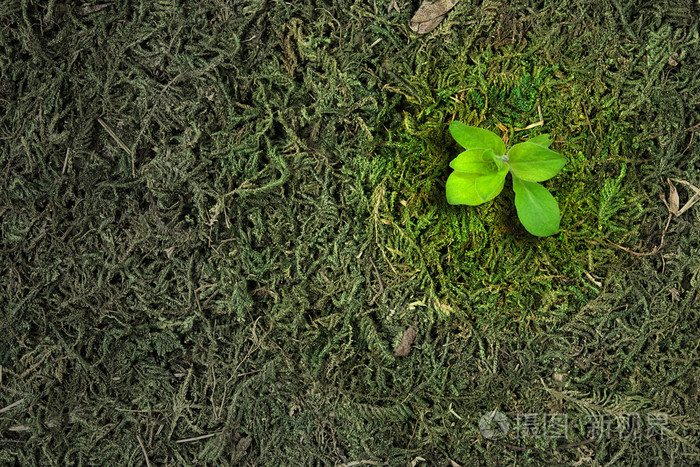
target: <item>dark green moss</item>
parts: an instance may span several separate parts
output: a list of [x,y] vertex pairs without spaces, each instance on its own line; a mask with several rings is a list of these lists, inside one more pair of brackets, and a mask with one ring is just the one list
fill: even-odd
[[[699,407],[697,401],[699,232],[697,206],[671,219],[660,195],[668,196],[668,178],[698,184],[698,6],[680,2],[550,2],[460,1],[434,33],[418,37],[407,26],[416,5],[341,0],[274,2],[261,0],[145,3],[127,0],[92,6],[15,0],[0,5],[0,265],[0,463],[11,465],[195,465],[329,465],[368,461],[405,466],[421,456],[430,465],[458,464],[684,463],[697,457]],[[519,226],[509,190],[479,209],[447,205],[444,194],[449,161],[458,151],[445,129],[452,119],[507,133],[512,141],[550,131],[569,161],[563,173],[546,183],[562,206],[562,233],[546,239],[533,238]],[[506,444],[485,439],[479,431],[480,416],[497,409],[505,413],[566,413],[573,420],[569,440],[506,438]],[[585,415],[668,414],[668,437],[586,440]],[[409,325],[418,331],[408,357],[392,354]],[[694,194],[682,182],[674,182],[683,203]]]

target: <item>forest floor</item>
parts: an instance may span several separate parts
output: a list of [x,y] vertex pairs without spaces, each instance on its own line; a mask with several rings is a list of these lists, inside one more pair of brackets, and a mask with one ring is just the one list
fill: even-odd
[[[227,0],[85,3],[10,0],[0,7],[0,464],[7,465],[692,465],[700,462],[700,202],[700,6],[695,1],[550,1],[460,0],[428,34],[410,29],[420,2],[401,0]],[[544,183],[561,207],[561,232],[547,238],[532,237],[518,222],[509,180],[501,196],[479,207],[449,205],[444,196],[450,161],[459,151],[446,128],[454,120],[496,132],[512,144],[547,132],[554,137],[553,149],[568,158],[562,173]]]

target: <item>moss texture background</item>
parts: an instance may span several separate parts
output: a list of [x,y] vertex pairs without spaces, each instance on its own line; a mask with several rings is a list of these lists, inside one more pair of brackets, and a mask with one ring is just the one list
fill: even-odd
[[[700,204],[677,216],[668,214],[669,178],[679,191],[681,205],[695,194],[683,181],[700,186],[700,8],[695,1],[460,1],[433,33],[417,37],[407,25],[419,2],[226,0],[92,3],[12,0],[0,4],[0,463],[7,465],[608,465],[691,465],[700,462]],[[546,183],[562,209],[562,233],[541,240],[526,233],[517,220],[509,184],[499,198],[479,208],[447,205],[443,192],[449,161],[458,151],[446,128],[455,119],[495,131],[514,141],[549,132],[569,162],[561,174]],[[629,414],[663,415],[666,429],[637,436],[590,436],[588,417],[626,420]],[[480,431],[479,418],[497,409],[513,421],[508,437],[488,440]],[[546,435],[543,414],[567,414],[570,432],[565,440]],[[526,413],[539,413],[538,434],[515,437],[515,419]],[[396,357],[391,353],[411,325],[418,331],[409,356]]]

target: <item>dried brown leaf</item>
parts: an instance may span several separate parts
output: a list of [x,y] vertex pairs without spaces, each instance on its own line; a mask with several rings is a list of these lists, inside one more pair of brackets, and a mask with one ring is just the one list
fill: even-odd
[[106,3],[102,4],[91,5],[87,4],[76,8],[77,13],[81,15],[88,15],[99,11],[103,9],[113,5],[113,3]]
[[690,189],[696,193],[684,204],[684,205],[678,212],[677,216],[681,215],[693,206],[700,201],[700,188],[697,187],[684,180],[680,180],[674,179],[675,182],[680,183],[686,185]]
[[415,32],[419,34],[425,34],[430,32],[438,26],[448,12],[457,4],[459,0],[428,0],[421,5],[412,18],[409,24],[410,28]]
[[666,196],[662,193],[660,197],[667,207],[670,213],[676,216],[680,216],[700,201],[700,188],[697,187],[684,180],[673,179],[674,182],[684,184],[695,193],[683,206],[679,208],[680,204],[680,198],[677,190],[671,181],[671,179],[667,179],[670,187],[669,190],[669,199],[667,203]]
[[681,295],[680,291],[674,288],[670,288],[669,291],[671,294],[672,300],[675,301],[680,301],[681,297]]
[[675,215],[679,215],[679,196],[677,190],[673,184],[670,179],[667,179],[670,187],[668,208],[671,213]]
[[399,6],[396,0],[392,0],[387,8],[387,13],[390,13],[392,10],[393,9],[398,13],[402,12],[401,11]]

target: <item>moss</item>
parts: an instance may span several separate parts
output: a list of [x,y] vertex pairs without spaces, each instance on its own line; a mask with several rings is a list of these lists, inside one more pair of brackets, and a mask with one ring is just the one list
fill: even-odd
[[[697,6],[689,3],[460,1],[434,32],[418,38],[407,27],[413,7],[390,8],[390,1],[115,2],[95,7],[15,0],[0,5],[0,98],[5,112],[0,113],[0,301],[0,463],[9,464],[318,465],[371,461],[404,466],[420,456],[431,464],[572,464],[586,462],[668,463],[697,456],[698,260],[700,250],[696,207],[672,219],[659,196],[668,192],[668,178],[696,181],[698,168]],[[456,149],[445,128],[454,119],[491,129],[507,128],[511,140],[551,131],[570,164],[548,185],[562,206],[564,231],[554,237],[536,240],[520,228],[508,191],[480,209],[448,206],[443,187]],[[566,413],[575,421],[568,441],[545,438],[488,440],[479,432],[479,417],[496,409],[508,413]],[[615,439],[586,440],[585,415],[615,416],[632,412],[668,414],[669,436],[635,440]],[[411,325],[418,331],[408,355],[396,358],[391,352]],[[678,183],[683,201],[693,194]]]
[[[603,109],[585,74],[567,74],[537,51],[537,42],[521,50],[485,48],[478,53],[460,54],[419,70],[408,80],[414,89],[424,89],[424,93],[404,110],[403,126],[386,138],[391,142],[378,150],[379,164],[388,168],[380,184],[382,199],[377,199],[380,237],[385,238],[389,261],[406,264],[421,271],[419,275],[428,295],[447,301],[453,309],[480,315],[479,319],[520,321],[524,309],[540,324],[551,320],[566,319],[566,310],[576,310],[597,295],[594,277],[605,278],[609,264],[624,261],[625,254],[605,241],[635,243],[641,210],[631,190],[622,188],[631,135],[625,129],[630,123],[614,121],[614,108]],[[511,144],[547,131],[555,135],[555,148],[570,159],[562,174],[546,184],[561,203],[562,232],[553,238],[533,239],[518,223],[509,188],[497,200],[482,207],[448,206],[444,198],[444,182],[448,173],[447,163],[459,151],[445,129],[453,119],[499,132],[506,131]],[[598,141],[587,112],[598,116],[595,122],[606,141]],[[623,173],[611,179],[612,167],[618,167]],[[493,297],[478,293],[486,288]]]

